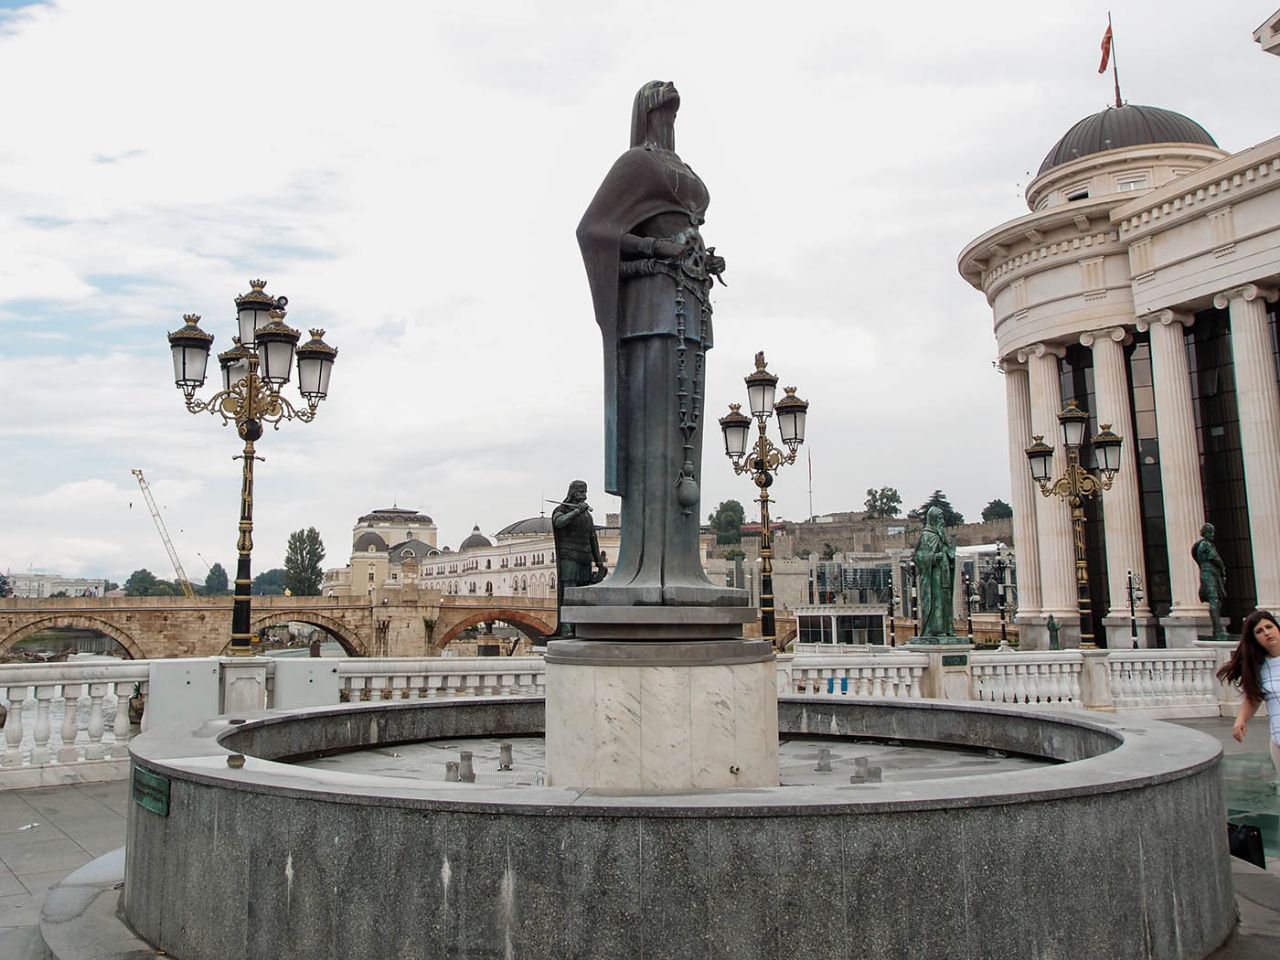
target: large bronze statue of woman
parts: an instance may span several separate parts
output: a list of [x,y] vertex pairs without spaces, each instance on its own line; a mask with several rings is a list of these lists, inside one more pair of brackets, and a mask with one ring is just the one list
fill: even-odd
[[614,571],[603,583],[591,588],[594,604],[701,604],[726,602],[723,588],[715,588],[704,576],[698,553],[701,454],[706,352],[712,345],[710,289],[725,263],[704,245],[699,231],[710,199],[704,183],[674,152],[674,121],[680,100],[673,83],[656,81],[644,85],[634,99],[630,149],[615,162],[581,220],[577,232],[604,347],[606,490],[622,498],[622,537]]
[[933,505],[926,513],[925,524],[915,548],[913,557],[919,577],[921,621],[920,634],[922,638],[954,637],[953,599],[956,549],[947,539],[941,509]]

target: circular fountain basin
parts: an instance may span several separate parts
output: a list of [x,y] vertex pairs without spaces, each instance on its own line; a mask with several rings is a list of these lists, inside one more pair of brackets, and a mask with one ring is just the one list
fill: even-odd
[[[1183,727],[1080,713],[1047,714],[937,701],[886,702],[844,698],[779,698],[781,736],[830,743],[842,756],[855,738],[991,750],[1052,763],[961,777],[869,783],[827,782],[663,796],[612,795],[564,787],[441,782],[298,765],[294,760],[421,742],[535,737],[544,731],[541,698],[379,702],[218,720],[193,731],[149,731],[130,745],[142,800],[130,804],[124,909],[129,922],[146,940],[183,960],[258,958],[512,957],[945,958],[1201,958],[1223,943],[1234,921],[1217,741]],[[226,764],[233,751],[248,757],[238,770]]]

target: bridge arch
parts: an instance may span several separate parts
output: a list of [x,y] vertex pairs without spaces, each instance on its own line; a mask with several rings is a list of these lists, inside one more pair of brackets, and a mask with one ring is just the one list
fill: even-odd
[[32,634],[48,629],[66,627],[90,630],[103,634],[118,643],[124,650],[130,659],[147,659],[147,655],[131,635],[114,624],[96,617],[69,612],[60,614],[56,613],[17,627],[0,641],[0,653],[4,653]]
[[783,632],[776,642],[777,649],[781,651],[786,650],[791,643],[796,640],[798,633],[798,625],[792,625]]
[[309,624],[323,630],[335,639],[343,648],[348,655],[354,657],[367,657],[369,653],[366,644],[349,626],[338,620],[313,611],[293,611],[283,610],[253,619],[251,629],[253,633],[259,633],[267,627],[293,622]]
[[501,621],[515,628],[535,641],[547,638],[554,632],[554,628],[538,617],[521,610],[509,608],[494,608],[478,611],[451,625],[447,631],[433,642],[438,649],[443,649],[465,630],[489,621]]

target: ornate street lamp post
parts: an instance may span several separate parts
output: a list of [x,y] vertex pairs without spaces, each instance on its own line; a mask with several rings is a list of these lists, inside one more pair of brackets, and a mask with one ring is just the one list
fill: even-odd
[[1131,633],[1131,641],[1134,648],[1138,647],[1138,637],[1136,611],[1136,604],[1144,599],[1144,589],[1141,575],[1131,570],[1127,570],[1127,597],[1129,606]]
[[996,575],[1000,590],[998,608],[1000,619],[1000,628],[1001,632],[1000,641],[1002,646],[1007,645],[1007,620],[1006,616],[1007,606],[1007,595],[1005,579],[1007,564],[1003,558],[997,558],[992,564],[992,568]]
[[1032,477],[1045,497],[1056,495],[1066,500],[1070,507],[1074,538],[1078,607],[1082,646],[1093,646],[1092,615],[1086,552],[1083,505],[1085,500],[1109,489],[1120,466],[1120,453],[1122,438],[1111,431],[1110,424],[1102,424],[1092,443],[1100,473],[1093,472],[1081,466],[1079,453],[1088,429],[1089,413],[1080,410],[1074,400],[1068,402],[1058,416],[1068,460],[1066,471],[1061,477],[1051,480],[1053,447],[1045,443],[1041,435],[1034,436],[1032,445],[1026,449]]
[[[202,386],[214,336],[199,328],[200,315],[184,315],[185,326],[169,334],[177,386],[183,391],[188,412],[218,414],[226,424],[234,423],[244,444],[242,455],[235,458],[243,461],[237,548],[239,554],[235,585],[230,648],[231,655],[252,655],[252,639],[250,630],[253,475],[254,447],[268,422],[278,429],[282,420],[312,421],[320,401],[327,396],[329,381],[337,350],[323,342],[324,329],[310,330],[312,339],[298,348],[299,331],[284,324],[286,298],[265,294],[266,281],[252,280],[250,293],[235,297],[239,335],[233,338],[233,348],[218,355],[222,376],[222,389],[206,401],[197,399],[194,392]],[[300,391],[307,405],[305,409],[293,406],[279,391],[290,379],[296,355]]]
[[967,639],[970,644],[974,644],[973,621],[973,607],[977,597],[974,591],[974,586],[968,574],[965,574],[963,578],[963,588],[965,596],[967,631]]
[[[769,505],[769,488],[773,482],[773,475],[782,465],[794,463],[799,447],[804,441],[808,403],[795,396],[796,387],[786,387],[783,399],[774,402],[778,376],[767,371],[763,351],[755,356],[756,370],[744,378],[747,388],[751,417],[741,414],[741,404],[730,404],[730,412],[720,419],[727,455],[731,459],[736,474],[750,473],[759,490],[761,521],[761,573],[760,608],[762,638],[776,646],[775,612],[772,579],[772,556]],[[775,411],[778,416],[778,425],[782,440],[789,452],[785,454],[769,440],[766,430],[768,420]],[[758,437],[749,452],[747,446],[753,416],[758,427]]]
[[886,599],[886,645],[895,647],[896,643],[894,625],[896,594],[892,582],[888,588]]

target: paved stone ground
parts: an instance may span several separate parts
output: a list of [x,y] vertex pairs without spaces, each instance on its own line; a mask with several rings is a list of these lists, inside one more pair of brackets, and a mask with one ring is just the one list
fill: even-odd
[[46,957],[39,931],[40,910],[48,887],[60,881],[78,867],[124,844],[128,784],[116,782],[0,792],[0,958],[7,960],[41,960]]
[[[124,844],[124,813],[129,800],[127,783],[117,782],[0,792],[0,960],[49,960],[39,932],[40,911],[48,888],[85,863]],[[1247,743],[1240,745],[1231,740],[1229,719],[1184,721],[1184,725],[1210,733],[1223,743],[1226,754],[1223,769],[1231,818],[1260,825],[1269,854],[1266,873],[1236,859],[1232,863],[1242,926],[1229,944],[1213,955],[1212,960],[1276,960],[1280,955],[1280,794],[1267,760],[1265,724],[1253,723]]]

